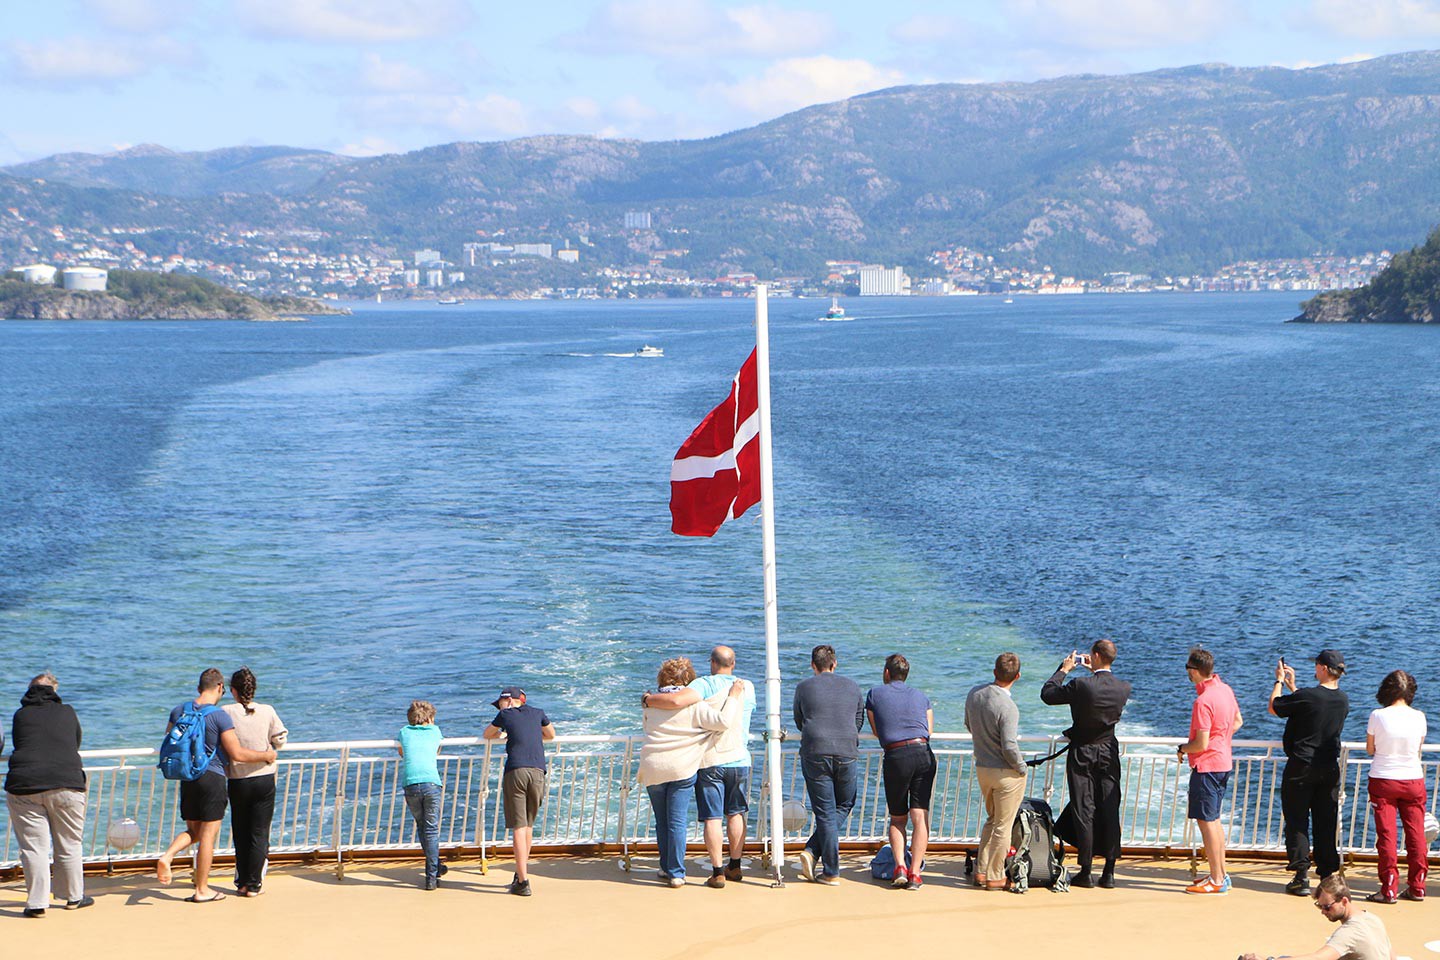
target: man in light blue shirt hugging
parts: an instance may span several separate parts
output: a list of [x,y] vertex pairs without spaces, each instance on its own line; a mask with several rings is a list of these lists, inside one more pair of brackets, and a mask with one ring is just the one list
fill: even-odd
[[[746,742],[756,701],[753,683],[741,680],[744,685],[740,721],[724,733],[704,758],[696,779],[695,792],[698,815],[703,824],[705,842],[712,865],[712,873],[705,885],[714,888],[724,887],[726,880],[743,880],[741,864],[745,842],[748,786],[752,759]],[[702,700],[723,703],[734,681],[735,652],[729,646],[717,645],[710,653],[710,675],[698,677],[683,690],[672,693],[648,694],[648,706],[675,710]],[[723,862],[724,844],[728,834],[729,862]]]

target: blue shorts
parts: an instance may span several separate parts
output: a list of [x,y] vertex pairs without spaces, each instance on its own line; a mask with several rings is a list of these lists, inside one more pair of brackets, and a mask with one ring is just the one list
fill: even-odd
[[745,767],[709,767],[698,770],[695,786],[695,794],[698,820],[703,821],[722,818],[748,812],[747,790],[750,771]]
[[1188,807],[1187,816],[1192,819],[1209,822],[1220,820],[1221,805],[1232,772],[1203,772],[1192,771],[1189,784]]

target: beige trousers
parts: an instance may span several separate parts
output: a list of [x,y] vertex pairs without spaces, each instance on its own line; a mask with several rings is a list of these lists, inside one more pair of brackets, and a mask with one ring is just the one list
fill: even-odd
[[62,900],[72,902],[83,898],[83,834],[86,816],[86,793],[74,790],[55,789],[29,795],[6,793],[9,817],[19,848],[19,857],[27,888],[27,908],[44,910],[50,903],[53,853],[54,893]]
[[1008,768],[976,767],[976,774],[988,817],[981,829],[976,871],[989,883],[996,884],[1004,880],[1004,862],[1009,849],[1013,824],[1024,795],[1026,776]]

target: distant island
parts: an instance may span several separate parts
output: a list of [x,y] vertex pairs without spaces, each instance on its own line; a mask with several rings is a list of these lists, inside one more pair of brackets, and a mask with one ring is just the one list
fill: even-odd
[[68,291],[53,285],[27,282],[21,279],[0,279],[0,319],[93,320],[195,320],[222,319],[264,321],[290,319],[346,312],[307,298],[281,296],[262,299],[225,288],[202,278],[174,273],[111,270],[108,275],[108,288],[104,291]]
[[1322,323],[1440,323],[1440,226],[1432,231],[1424,244],[1396,257],[1368,283],[1355,289],[1325,292],[1301,304],[1302,313],[1289,322]]

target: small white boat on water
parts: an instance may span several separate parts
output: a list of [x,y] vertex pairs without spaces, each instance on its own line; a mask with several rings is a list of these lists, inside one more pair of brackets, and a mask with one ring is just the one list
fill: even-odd
[[664,356],[664,352],[662,348],[657,347],[646,344],[641,347],[634,356],[646,358],[660,358]]
[[838,298],[832,296],[832,302],[823,319],[830,320],[844,319],[846,316],[844,308],[838,304]]
[[457,298],[449,297],[438,299],[438,304],[443,305],[457,305],[462,302]]

